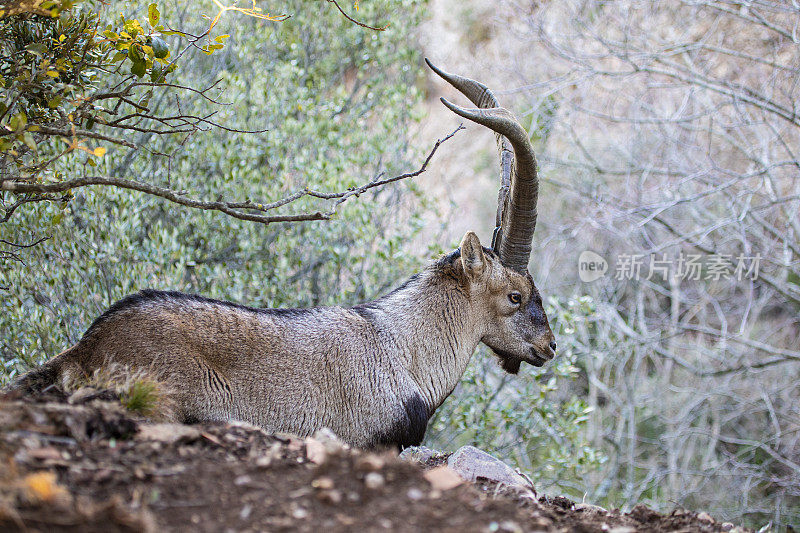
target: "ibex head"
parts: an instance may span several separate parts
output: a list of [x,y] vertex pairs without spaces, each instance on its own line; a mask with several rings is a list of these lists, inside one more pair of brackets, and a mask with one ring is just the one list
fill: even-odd
[[442,98],[443,104],[459,115],[489,128],[496,133],[501,163],[501,180],[495,230],[491,250],[482,248],[476,235],[468,231],[461,244],[461,256],[465,277],[469,283],[472,297],[483,298],[489,316],[490,330],[481,340],[500,357],[501,366],[509,373],[518,373],[522,360],[539,367],[555,356],[555,339],[549,325],[540,295],[528,271],[532,240],[537,218],[538,180],[536,159],[527,133],[511,113],[502,107],[489,89],[479,82],[442,71],[426,59],[428,66],[467,97],[478,108],[468,109],[460,107]]

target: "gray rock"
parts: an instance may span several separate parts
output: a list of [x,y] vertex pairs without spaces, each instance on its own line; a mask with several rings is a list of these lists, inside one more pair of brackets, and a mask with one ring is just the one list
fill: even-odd
[[193,427],[175,423],[158,423],[156,424],[144,424],[140,426],[136,438],[143,440],[156,441],[168,444],[181,442],[182,443],[197,441],[201,436],[200,431]]
[[527,480],[506,464],[486,452],[472,446],[462,446],[448,458],[448,466],[466,480],[472,482],[484,479],[512,486],[527,488],[532,488]]
[[585,512],[590,512],[603,514],[607,514],[609,512],[605,508],[596,505],[585,503],[579,503],[574,506],[574,510],[581,510]]

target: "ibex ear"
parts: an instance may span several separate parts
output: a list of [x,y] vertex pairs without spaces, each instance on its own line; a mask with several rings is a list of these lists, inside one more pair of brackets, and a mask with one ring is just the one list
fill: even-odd
[[484,271],[486,267],[486,259],[480,242],[476,234],[472,231],[468,231],[463,238],[460,245],[461,251],[461,258],[465,274],[471,279],[477,279]]

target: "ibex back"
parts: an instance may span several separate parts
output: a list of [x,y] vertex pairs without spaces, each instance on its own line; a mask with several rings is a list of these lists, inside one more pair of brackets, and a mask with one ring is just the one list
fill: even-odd
[[349,308],[258,309],[181,293],[148,290],[123,298],[97,319],[77,344],[17,381],[17,390],[35,390],[56,382],[67,383],[111,366],[142,372],[164,385],[173,401],[175,418],[184,421],[237,419],[273,430],[306,436],[325,426],[355,447],[416,445],[423,439],[429,418],[454,389],[480,341],[492,348],[506,372],[517,373],[523,360],[539,367],[554,356],[556,347],[539,294],[527,269],[536,217],[537,168],[527,134],[510,113],[500,108],[491,92],[478,82],[442,72],[429,64],[431,68],[465,94],[478,108],[465,110],[443,100],[454,112],[497,131],[503,169],[497,228],[492,249],[482,247],[475,233],[467,232],[458,250],[446,255],[382,298]]

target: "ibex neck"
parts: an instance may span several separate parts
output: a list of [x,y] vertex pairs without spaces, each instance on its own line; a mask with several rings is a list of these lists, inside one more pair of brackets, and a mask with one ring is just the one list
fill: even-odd
[[423,271],[418,277],[411,280],[401,288],[369,305],[381,316],[381,325],[390,335],[396,350],[390,350],[397,358],[397,363],[418,386],[421,394],[431,413],[449,396],[463,375],[471,357],[483,334],[481,323],[468,298],[460,289],[455,280],[431,271]]

